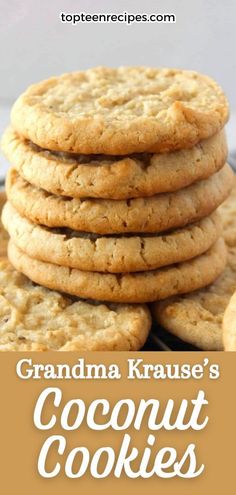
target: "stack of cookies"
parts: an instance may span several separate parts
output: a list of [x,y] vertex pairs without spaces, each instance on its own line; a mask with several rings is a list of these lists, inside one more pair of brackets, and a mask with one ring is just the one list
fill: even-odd
[[234,186],[230,195],[219,210],[222,219],[223,227],[223,236],[228,250],[227,263],[224,272],[214,283],[207,287],[196,291],[190,294],[172,297],[165,300],[154,303],[153,308],[153,315],[157,322],[171,334],[185,342],[205,351],[212,350],[219,351],[224,350],[236,350],[236,326],[233,314],[233,307],[236,296],[232,296],[236,290],[236,177],[233,182]]
[[226,250],[221,234],[220,220],[216,209],[229,196],[232,180],[232,171],[226,163],[227,147],[223,128],[228,118],[228,105],[224,94],[215,82],[206,77],[190,71],[143,68],[124,68],[114,69],[98,68],[53,78],[30,87],[16,102],[12,111],[12,124],[3,137],[3,149],[12,166],[7,176],[7,191],[8,201],[3,212],[3,222],[10,235],[9,258],[13,266],[37,284],[81,298],[120,303],[140,303],[160,300],[178,294],[187,293],[210,284],[222,273],[226,262]]

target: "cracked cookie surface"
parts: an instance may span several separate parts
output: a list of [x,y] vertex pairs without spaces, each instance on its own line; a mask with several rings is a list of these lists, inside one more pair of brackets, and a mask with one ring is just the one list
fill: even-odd
[[77,198],[88,197],[111,199],[125,199],[150,196],[160,193],[174,191],[185,187],[197,181],[205,179],[219,170],[225,163],[227,156],[227,147],[225,133],[223,131],[199,143],[190,149],[167,153],[152,154],[148,153],[126,156],[86,155],[75,155],[59,152],[51,152],[38,147],[31,142],[18,136],[11,127],[5,131],[2,141],[2,148],[9,161],[24,179],[35,186],[57,195],[63,195]]
[[145,305],[109,305],[102,303],[93,304],[88,302],[74,299],[34,284],[27,278],[15,270],[6,259],[0,261],[0,351],[129,351],[141,349],[147,338],[151,324],[150,313]]
[[208,250],[217,239],[221,232],[220,216],[216,213],[182,229],[158,235],[144,235],[109,236],[105,237],[94,234],[76,232],[69,229],[50,229],[33,223],[20,215],[11,204],[7,203],[4,208],[2,217],[5,227],[8,231],[12,240],[20,249],[31,257],[39,260],[88,271],[108,272],[113,273],[145,271],[188,260]]
[[220,208],[223,224],[223,234],[228,250],[227,265],[222,275],[213,284],[206,288],[184,296],[170,298],[153,306],[154,315],[159,323],[170,332],[185,341],[195,345],[201,349],[206,350],[223,350],[222,331],[222,325],[224,313],[236,288],[236,179],[234,182],[234,188],[230,196]]
[[11,117],[13,126],[18,133],[42,147],[47,149],[80,153],[125,154],[148,151],[152,152],[167,151],[189,147],[215,134],[224,126],[228,118],[228,103],[222,89],[209,77],[190,71],[175,69],[159,69],[143,67],[122,67],[115,69],[99,67],[85,71],[66,74],[30,86],[27,91],[20,96],[13,107]]
[[191,260],[174,265],[166,267],[153,271],[133,273],[115,274],[107,274],[96,272],[89,272],[61,266],[36,260],[30,257],[24,253],[10,241],[8,248],[8,255],[11,262],[16,269],[23,273],[36,283],[43,285],[51,289],[60,291],[74,295],[78,297],[114,302],[137,303],[149,302],[168,297],[172,295],[188,292],[207,285],[215,280],[222,272],[225,266],[226,260],[226,253],[224,241],[221,237],[207,252]]
[[8,199],[19,212],[33,222],[51,227],[67,227],[75,230],[100,234],[125,233],[151,233],[164,232],[170,229],[182,227],[209,215],[224,201],[229,194],[232,186],[233,172],[227,164],[219,172],[204,180],[173,193],[165,193],[147,198],[139,198],[127,200],[78,199],[53,195],[31,185],[19,176],[15,169],[9,169],[6,185]]

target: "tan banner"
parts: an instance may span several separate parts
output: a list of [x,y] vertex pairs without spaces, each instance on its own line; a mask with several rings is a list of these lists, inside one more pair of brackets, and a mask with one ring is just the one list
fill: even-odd
[[6,494],[23,493],[27,495],[66,495],[99,493],[103,494],[128,493],[141,494],[145,492],[167,494],[195,495],[210,493],[233,493],[235,460],[234,446],[236,429],[235,424],[236,401],[233,382],[236,370],[235,353],[164,353],[87,353],[80,355],[76,353],[15,354],[3,353],[0,360],[1,374],[1,491]]

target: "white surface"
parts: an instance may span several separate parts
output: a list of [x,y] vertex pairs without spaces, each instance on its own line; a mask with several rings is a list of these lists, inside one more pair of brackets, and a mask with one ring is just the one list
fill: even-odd
[[[0,23],[1,68],[0,91],[0,135],[9,121],[9,108],[16,97],[31,83],[64,72],[100,65],[114,66],[129,65],[173,66],[194,69],[210,75],[222,85],[230,101],[233,114],[228,128],[229,144],[231,150],[236,148],[236,94],[235,87],[236,59],[233,48],[236,44],[235,20],[236,16],[236,0],[228,0],[221,2],[210,0],[164,0],[143,2],[143,0],[80,0],[54,0],[39,2],[32,0],[0,0],[1,13]],[[69,13],[83,12],[92,13],[126,12],[133,13],[174,13],[176,17],[176,24],[135,24],[128,26],[124,24],[80,24],[76,26],[62,24],[59,17],[61,11]],[[6,161],[1,156],[0,177],[5,174],[7,166]]]
[[[131,65],[172,66],[195,69],[214,77],[223,87],[231,102],[231,106],[236,110],[236,95],[235,86],[236,58],[234,53],[236,44],[236,31],[235,27],[236,9],[236,0],[215,1],[211,0],[149,0],[145,2],[141,0],[47,0],[38,2],[34,0],[0,0],[1,11],[0,24],[1,68],[0,97],[11,101],[31,83],[56,74],[103,64],[108,66]],[[60,11],[71,12],[103,13],[127,11],[131,13],[175,13],[177,20],[176,24],[135,24],[128,26],[124,24],[80,24],[76,26],[62,24],[59,17]]]

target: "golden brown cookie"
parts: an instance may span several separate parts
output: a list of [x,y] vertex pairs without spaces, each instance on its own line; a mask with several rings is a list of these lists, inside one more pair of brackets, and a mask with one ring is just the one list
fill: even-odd
[[223,273],[216,282],[206,288],[184,296],[170,298],[153,306],[154,314],[158,322],[170,332],[179,337],[183,340],[204,350],[223,350],[222,335],[222,325],[224,313],[229,302],[236,288],[236,180],[234,180],[235,185],[230,197],[226,201],[220,208],[223,222],[223,235],[228,246],[228,258],[227,265]]
[[236,291],[231,298],[224,314],[223,323],[223,339],[224,347],[226,351],[236,351]]
[[67,197],[55,196],[33,186],[20,177],[15,169],[9,169],[7,180],[7,194],[9,200],[21,215],[26,217],[34,223],[42,224],[51,227],[67,227],[73,230],[101,234],[124,233],[153,233],[164,232],[170,229],[181,227],[194,222],[212,213],[224,200],[228,196],[232,186],[233,171],[226,164],[221,170],[209,178],[174,193],[161,194],[148,198],[138,198],[131,200],[127,200],[75,199]]
[[208,250],[218,238],[221,232],[221,223],[219,215],[216,213],[184,228],[161,235],[148,235],[138,236],[134,235],[118,236],[109,236],[105,237],[94,234],[76,232],[69,229],[50,229],[35,224],[20,215],[8,201],[3,210],[2,220],[13,241],[20,249],[31,257],[39,260],[88,271],[94,271],[116,273],[151,270],[190,259]]
[[223,202],[218,211],[220,212],[223,224],[223,234],[226,244],[230,247],[236,247],[236,175],[234,175],[232,183],[233,188],[229,197]]
[[0,261],[0,351],[132,351],[141,349],[147,338],[151,324],[150,313],[145,305],[109,305],[101,303],[94,304],[74,299],[34,284],[26,277],[14,269],[6,259]]
[[0,257],[5,256],[6,256],[7,251],[8,235],[2,224],[1,219],[1,214],[3,206],[6,201],[6,196],[5,192],[1,192],[0,190]]
[[229,248],[228,259],[227,265],[222,275],[215,282],[204,289],[183,296],[170,298],[153,305],[153,313],[156,321],[171,333],[184,341],[194,345],[203,350],[223,350],[222,333],[222,325],[224,313],[232,295],[236,288],[236,248]]
[[119,274],[107,274],[96,272],[81,271],[73,268],[64,267],[50,263],[44,262],[31,258],[17,247],[10,241],[8,249],[8,255],[11,262],[16,269],[23,273],[36,283],[43,285],[51,289],[60,291],[74,295],[78,297],[115,302],[137,303],[154,301],[160,299],[164,299],[172,295],[184,293],[192,291],[207,285],[215,280],[222,272],[225,266],[226,260],[226,251],[223,239],[221,238],[205,253],[191,260],[154,271]]
[[215,134],[224,126],[228,118],[228,102],[220,87],[210,78],[195,72],[177,69],[158,69],[142,67],[124,67],[113,69],[100,67],[94,69],[66,74],[30,86],[26,92],[18,98],[13,108],[11,117],[13,126],[18,133],[38,145],[46,149],[89,154],[128,154],[136,152],[160,152],[191,147],[198,142]]
[[50,152],[35,145],[31,142],[18,136],[11,127],[4,132],[2,147],[9,161],[23,178],[31,184],[54,194],[78,198],[87,197],[113,199],[125,199],[150,196],[160,193],[174,191],[185,187],[199,180],[205,179],[219,170],[225,163],[227,156],[227,146],[224,130],[217,134],[199,143],[190,149],[170,153],[154,154],[146,153],[127,156],[85,155],[75,155],[58,152]]

